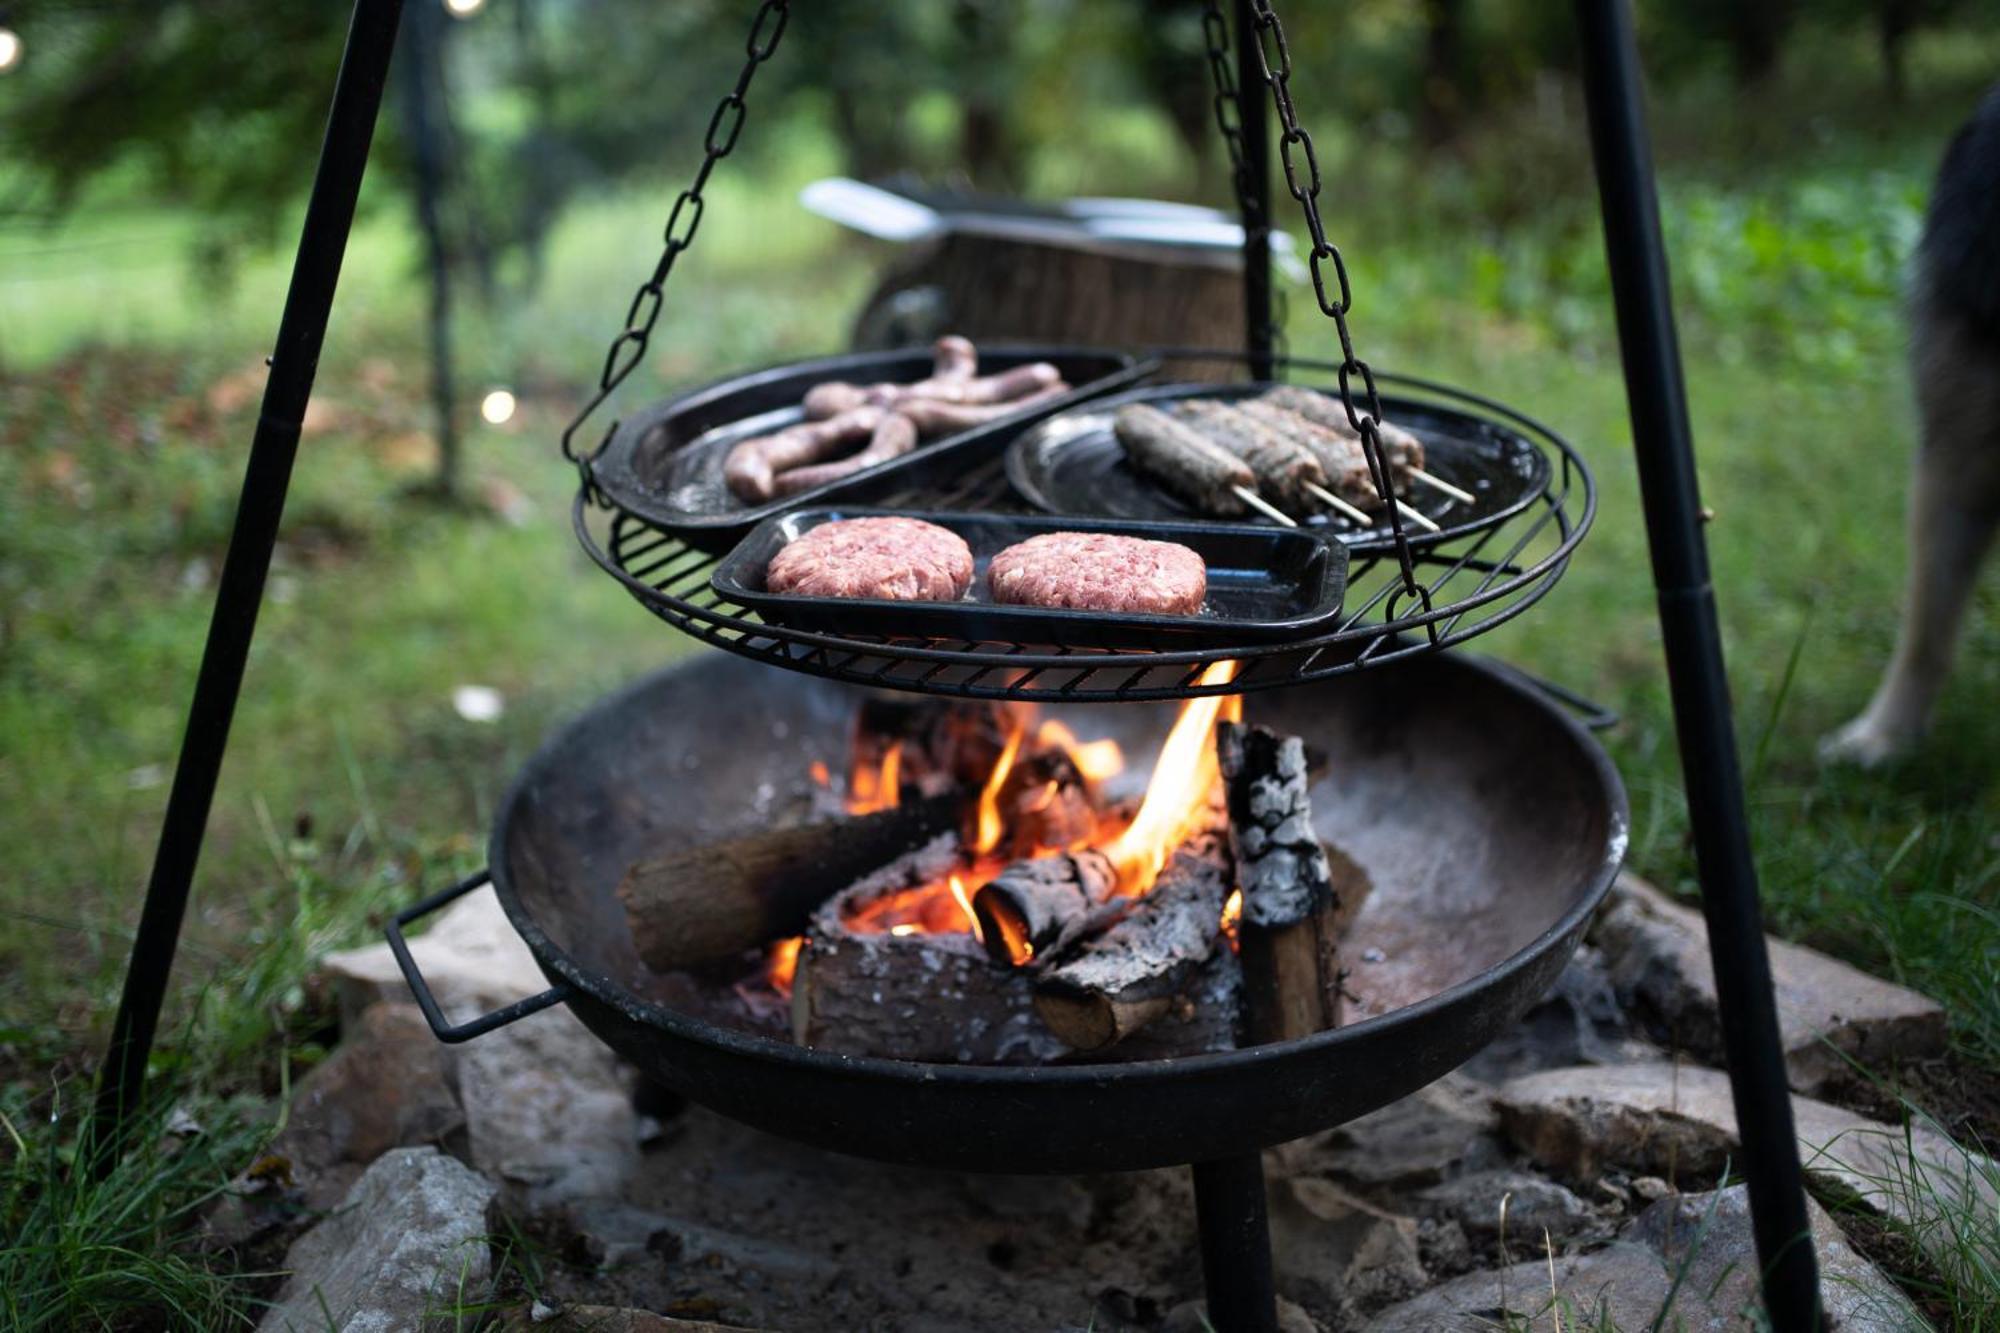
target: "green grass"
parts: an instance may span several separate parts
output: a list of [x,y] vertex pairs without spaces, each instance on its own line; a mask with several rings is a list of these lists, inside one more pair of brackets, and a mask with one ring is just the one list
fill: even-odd
[[[324,1026],[302,975],[324,949],[373,938],[385,913],[478,862],[497,794],[545,730],[613,686],[688,649],[588,567],[567,532],[571,474],[554,440],[655,251],[668,185],[587,200],[558,229],[542,289],[471,315],[461,335],[463,385],[512,384],[524,409],[506,428],[468,428],[468,509],[446,509],[408,496],[427,456],[412,251],[392,201],[376,199],[356,237],[319,382],[328,422],[306,437],[184,940],[179,992],[156,1067],[168,1085],[203,1094],[273,1090]],[[1955,45],[1927,39],[1922,58],[1943,73],[1901,112],[1842,104],[1839,77],[1795,80],[1792,120],[1736,127],[1696,88],[1661,112],[1665,194],[1717,589],[1747,764],[1767,914],[1774,928],[1929,992],[1947,1005],[1960,1059],[2000,1071],[2000,743],[2000,626],[1992,574],[1983,581],[1933,739],[1915,759],[1876,775],[1820,767],[1814,741],[1861,707],[1890,648],[1901,579],[1901,495],[1912,433],[1895,284],[1945,132],[1970,99],[1991,34]],[[130,204],[84,215],[56,233],[0,233],[0,864],[0,1084],[74,1077],[100,1046],[144,884],[256,407],[253,390],[285,278],[280,256],[247,261],[223,293],[193,283],[182,260],[197,223]],[[1695,887],[1626,414],[1574,107],[1515,118],[1475,145],[1505,167],[1417,166],[1333,129],[1323,156],[1356,180],[1334,222],[1354,269],[1358,345],[1375,365],[1452,380],[1516,403],[1577,441],[1604,487],[1600,523],[1554,596],[1479,645],[1611,703],[1626,721],[1606,738],[1633,794],[1633,868],[1684,894]],[[824,140],[796,133],[718,173],[700,242],[681,271],[637,391],[837,347],[882,255],[785,205],[798,183],[832,166]],[[463,682],[499,688],[508,710],[492,725],[459,718],[449,696]],[[1332,344],[1303,291],[1293,294],[1292,347],[1323,356]],[[1037,180],[1097,181],[1058,159],[1037,166]],[[501,492],[526,500],[520,527],[493,513]]]

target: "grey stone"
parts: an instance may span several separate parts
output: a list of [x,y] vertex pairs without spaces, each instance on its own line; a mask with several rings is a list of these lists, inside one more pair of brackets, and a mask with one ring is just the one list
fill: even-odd
[[294,1243],[285,1261],[289,1273],[276,1303],[259,1325],[260,1333],[396,1333],[457,1324],[450,1310],[483,1301],[488,1295],[492,1264],[486,1241],[485,1212],[496,1187],[460,1163],[426,1146],[389,1150],[362,1174],[337,1210]]
[[[1654,1064],[1545,1071],[1503,1085],[1497,1098],[1504,1129],[1521,1148],[1546,1167],[1572,1180],[1588,1180],[1607,1162],[1664,1175],[1714,1176],[1738,1149],[1737,1128],[1727,1077],[1720,1072],[1688,1066]],[[1794,1096],[1793,1111],[1800,1153],[1810,1184],[1824,1195],[1853,1199],[1914,1227],[1918,1242],[1941,1264],[1953,1260],[1948,1234],[1930,1223],[1935,1208],[1976,1216],[2000,1206],[2000,1166],[1957,1145],[1927,1124],[1895,1128],[1821,1102]]]
[[464,1046],[459,1057],[459,1085],[467,1122],[470,1162],[480,1169],[520,1188],[531,1203],[616,1196],[638,1163],[638,1116],[633,1106],[630,1076],[611,1051],[565,1009],[551,1009],[513,1023]]
[[[1214,1326],[1208,1321],[1205,1304],[1200,1299],[1181,1303],[1170,1310],[1160,1325],[1160,1333],[1213,1333]],[[1278,1333],[1322,1333],[1322,1325],[1300,1306],[1280,1295],[1277,1299]]]
[[1454,1073],[1390,1105],[1333,1130],[1279,1148],[1277,1157],[1287,1175],[1325,1175],[1371,1190],[1405,1190],[1433,1184],[1456,1172],[1499,1163],[1490,1088]]
[[[548,983],[492,893],[482,888],[447,908],[424,933],[409,941],[412,956],[447,1016],[457,1022],[545,989]],[[344,1026],[351,1026],[368,1007],[383,1000],[409,1001],[413,998],[386,941],[331,954],[322,960],[319,972],[333,984]]]
[[1592,945],[1583,944],[1566,965],[1555,986],[1517,1022],[1462,1067],[1462,1074],[1493,1084],[1543,1069],[1581,1064],[1609,1064],[1660,1059],[1665,1053],[1635,1032],[1630,1014],[1611,983],[1603,957]]
[[[1583,1255],[1551,1255],[1456,1279],[1384,1312],[1367,1325],[1367,1333],[1465,1333],[1504,1326],[1521,1332],[1610,1326],[1621,1329],[1669,1328],[1691,1333],[1751,1333],[1759,1327],[1756,1256],[1746,1192],[1741,1186],[1715,1194],[1669,1197],[1650,1207],[1611,1245]],[[1842,1333],[1908,1333],[1929,1327],[1879,1271],[1855,1254],[1824,1210],[1812,1205],[1812,1228],[1822,1267],[1822,1297],[1834,1328]]]
[[1560,1242],[1588,1228],[1596,1216],[1584,1201],[1558,1183],[1520,1171],[1500,1170],[1471,1173],[1426,1190],[1419,1197],[1429,1214],[1454,1218],[1472,1242],[1485,1247],[1505,1242],[1517,1253],[1539,1248],[1545,1235]]
[[1418,1228],[1414,1219],[1390,1213],[1344,1191],[1331,1182],[1312,1176],[1273,1181],[1270,1191],[1270,1214],[1274,1268],[1282,1288],[1313,1306],[1375,1308],[1421,1289],[1429,1279],[1420,1259]]
[[[1788,1078],[1795,1091],[1813,1093],[1851,1072],[1849,1059],[1871,1068],[1941,1054],[1947,1038],[1943,1007],[1921,994],[1881,979],[1814,950],[1772,938],[1767,941]],[[1675,902],[1636,877],[1623,876],[1592,935],[1608,961],[1611,981],[1656,1027],[1700,1058],[1719,1061],[1723,1056],[1718,1000],[1704,920],[1698,911]]]
[[517,1308],[502,1315],[498,1327],[505,1333],[755,1333],[737,1326],[672,1318],[648,1311],[592,1305],[572,1305],[556,1308],[537,1303],[527,1308]]

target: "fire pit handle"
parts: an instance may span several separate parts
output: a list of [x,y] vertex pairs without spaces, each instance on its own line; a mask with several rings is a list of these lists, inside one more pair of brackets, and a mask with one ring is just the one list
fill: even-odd
[[1501,674],[1569,709],[1583,726],[1590,731],[1603,731],[1618,725],[1622,718],[1620,713],[1577,692],[1524,669],[1488,655],[1484,660]]
[[406,925],[490,882],[490,870],[485,869],[395,915],[386,928],[387,941],[423,1015],[438,1041],[453,1044],[463,1042],[569,999],[573,988],[562,983],[461,1024],[451,1025],[421,974],[402,932]]

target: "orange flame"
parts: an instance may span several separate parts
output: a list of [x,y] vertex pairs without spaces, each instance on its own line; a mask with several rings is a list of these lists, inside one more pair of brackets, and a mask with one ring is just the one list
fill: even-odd
[[900,804],[900,767],[903,743],[899,739],[888,746],[881,760],[879,770],[857,767],[854,773],[848,805],[851,814],[865,814],[895,808]]
[[803,935],[776,941],[771,947],[768,960],[768,973],[772,988],[779,994],[787,997],[791,994],[799,956],[804,940]]
[[830,785],[831,777],[828,767],[823,761],[815,760],[811,764],[809,770],[812,782],[821,787],[826,787]]
[[980,854],[989,852],[999,845],[1005,831],[997,798],[1013,765],[1026,731],[1025,724],[1017,722],[1011,729],[1004,746],[978,798],[973,852]]
[[[1212,738],[1217,718],[1241,719],[1241,696],[1209,696],[1188,701],[1180,713],[1160,751],[1141,804],[1131,824],[1104,849],[1118,875],[1118,892],[1139,897],[1149,889],[1168,856],[1194,826],[1220,774]],[[1200,677],[1199,685],[1223,684],[1234,678],[1237,666],[1232,660],[1212,664]]]
[[1059,720],[1052,718],[1042,722],[1037,732],[1037,740],[1040,745],[1065,750],[1082,778],[1091,783],[1100,783],[1123,771],[1124,760],[1121,748],[1116,741],[1108,738],[1086,743],[1078,741],[1072,730]]
[[983,930],[978,919],[973,910],[969,895],[961,878],[956,874],[951,874],[948,879],[951,895],[963,913],[975,940],[983,944],[984,940]]

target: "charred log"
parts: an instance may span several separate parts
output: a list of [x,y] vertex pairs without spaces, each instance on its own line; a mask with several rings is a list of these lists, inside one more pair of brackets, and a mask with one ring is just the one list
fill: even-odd
[[1228,843],[1220,837],[1204,834],[1185,843],[1166,864],[1150,891],[1104,933],[1079,945],[1074,955],[1046,970],[1035,986],[1035,1008],[1052,1031],[1078,1050],[1095,1051],[1110,1046],[1167,1014],[1217,946],[1221,931],[1221,912],[1233,875]]
[[815,908],[844,886],[952,826],[957,801],[948,794],[857,817],[825,820],[733,838],[633,865],[615,890],[625,910],[640,957],[655,973],[686,968],[729,957],[773,939],[802,932]]
[[1243,976],[1239,958],[1232,949],[1218,945],[1181,992],[1171,998],[1165,1012],[1144,1028],[1094,1055],[1096,1060],[1116,1062],[1171,1058],[1236,1049],[1240,1024]]
[[1217,727],[1217,752],[1228,802],[1230,834],[1243,896],[1239,942],[1244,978],[1244,1033],[1248,1045],[1292,1039],[1337,1026],[1340,1018],[1339,935],[1366,892],[1366,877],[1346,856],[1340,856],[1342,874],[1337,884],[1334,861],[1312,829],[1307,758],[1299,737],[1281,737],[1268,729],[1226,722]]

